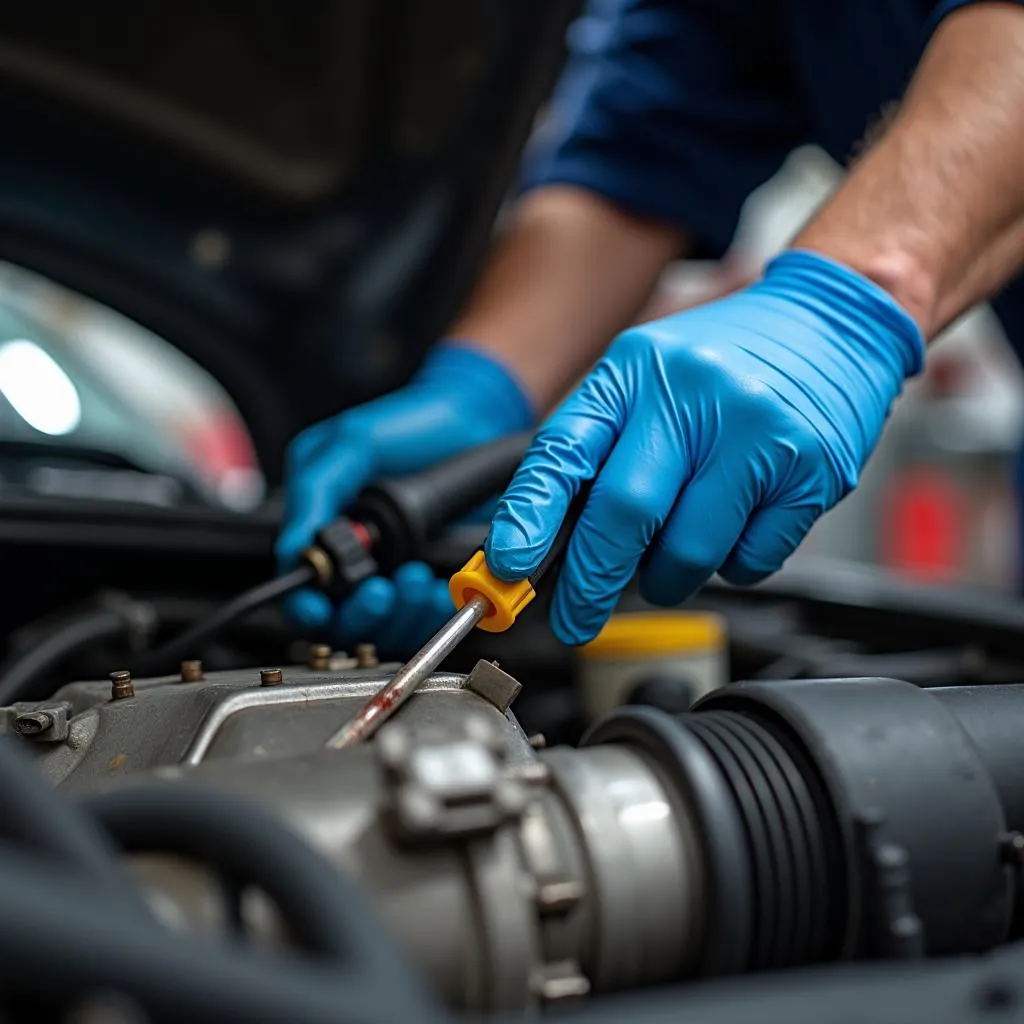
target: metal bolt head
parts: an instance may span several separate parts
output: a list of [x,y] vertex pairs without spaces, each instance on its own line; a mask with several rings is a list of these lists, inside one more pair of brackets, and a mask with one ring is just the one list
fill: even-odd
[[204,677],[202,660],[186,660],[181,662],[180,671],[180,678],[182,682],[188,683],[201,681]]
[[44,732],[51,728],[53,724],[53,716],[46,712],[29,712],[17,716],[14,721],[14,730],[22,736],[34,736]]
[[126,670],[121,670],[110,673],[111,687],[111,700],[117,700],[131,698],[135,696],[134,688],[130,672]]
[[330,662],[333,652],[331,646],[324,644],[314,644],[309,648],[308,667],[312,670],[323,671],[328,670],[330,666]]
[[379,661],[376,646],[372,643],[361,643],[356,646],[357,668],[373,668],[379,666]]
[[277,685],[283,683],[283,673],[281,669],[275,668],[270,669],[262,669],[260,672],[260,681],[263,686]]

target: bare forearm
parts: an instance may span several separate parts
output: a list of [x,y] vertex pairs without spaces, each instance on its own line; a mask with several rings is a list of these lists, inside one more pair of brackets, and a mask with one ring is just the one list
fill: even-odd
[[854,169],[840,190],[794,241],[794,247],[813,249],[855,268],[887,289],[915,319],[929,340],[968,308],[997,291],[1024,266],[1024,8],[1010,3],[985,3],[967,7],[949,16],[937,30],[897,117],[881,140]]
[[449,333],[498,358],[517,376],[540,411],[548,411],[600,355],[614,336],[632,322],[650,295],[666,263],[680,252],[683,242],[680,231],[633,217],[594,195],[581,190],[560,186],[541,189],[523,198],[514,214],[510,225],[465,311]]

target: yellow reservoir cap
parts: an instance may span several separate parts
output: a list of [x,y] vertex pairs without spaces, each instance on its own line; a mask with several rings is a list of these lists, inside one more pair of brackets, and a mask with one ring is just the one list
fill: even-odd
[[484,553],[481,549],[476,552],[463,568],[453,575],[449,582],[449,591],[457,611],[476,595],[483,595],[491,604],[494,611],[479,622],[478,628],[491,632],[503,632],[511,627],[520,613],[537,595],[528,579],[512,582],[503,581],[494,576],[487,565]]
[[595,639],[579,648],[578,654],[585,659],[611,659],[645,657],[676,654],[694,654],[720,650],[725,646],[726,634],[724,620],[712,613],[685,611],[660,611],[618,614],[612,617]]

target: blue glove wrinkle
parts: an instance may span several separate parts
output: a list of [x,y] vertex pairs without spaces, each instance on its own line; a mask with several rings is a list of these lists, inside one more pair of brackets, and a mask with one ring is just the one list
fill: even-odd
[[610,406],[625,413],[624,395],[609,367],[602,361],[579,389],[564,402],[549,424],[558,424],[557,429],[540,428],[520,467],[498,504],[484,548],[489,568],[500,580],[515,581],[530,575],[544,559],[571,503],[583,482],[594,478],[616,441],[618,420],[608,412]]
[[762,283],[770,290],[781,284],[783,298],[792,300],[795,292],[799,301],[827,321],[835,317],[834,325],[850,332],[847,336],[848,343],[855,345],[859,339],[881,361],[885,361],[902,380],[920,373],[924,368],[926,348],[925,340],[916,322],[884,289],[859,273],[830,258],[809,250],[786,250],[768,263]]
[[[705,583],[736,547],[740,540],[751,511],[758,504],[760,485],[752,465],[743,466],[741,452],[732,452],[741,458],[727,457],[726,453],[705,462],[682,492],[666,524],[642,565],[639,580],[642,596],[652,604],[667,606],[678,604]],[[733,468],[738,461],[741,468],[737,474]]]
[[577,486],[604,463],[570,543],[552,611],[552,625],[560,638],[571,644],[590,640],[607,618],[638,563],[642,593],[656,604],[674,604],[684,600],[716,570],[735,582],[752,582],[779,569],[819,516],[854,487],[907,375],[920,369],[924,343],[913,320],[880,288],[854,272],[811,252],[790,252],[773,260],[761,282],[722,300],[631,329],[617,339],[593,373],[543,427],[532,450],[500,503],[485,550],[494,573],[511,580],[532,572],[547,551]]
[[642,557],[672,509],[678,493],[678,481],[688,471],[684,448],[673,441],[674,427],[656,406],[630,420],[599,474],[569,544],[565,564],[557,585],[552,624],[561,640],[579,644],[600,630],[614,609],[619,593],[628,584]]
[[762,580],[780,569],[790,554],[794,551],[821,513],[820,503],[802,506],[774,506],[755,511],[746,527],[740,541],[717,571],[728,582],[739,585],[749,585]]

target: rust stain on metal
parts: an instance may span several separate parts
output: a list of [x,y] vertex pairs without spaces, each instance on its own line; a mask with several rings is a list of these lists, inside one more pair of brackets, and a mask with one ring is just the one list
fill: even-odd
[[114,774],[123,766],[127,759],[125,754],[117,754],[109,761],[107,768],[108,773]]

